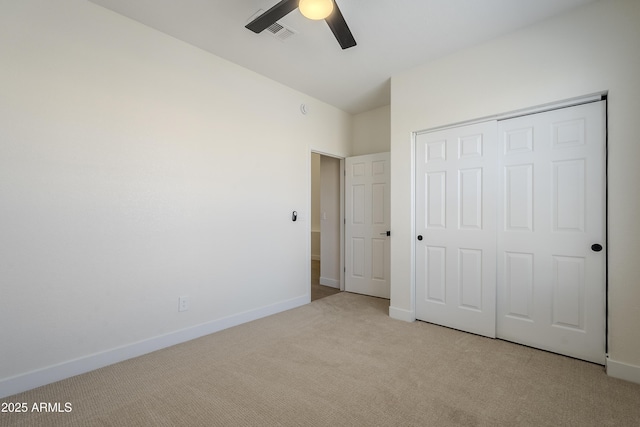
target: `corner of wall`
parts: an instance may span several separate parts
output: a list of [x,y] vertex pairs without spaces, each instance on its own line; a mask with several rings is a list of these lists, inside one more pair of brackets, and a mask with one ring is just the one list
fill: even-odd
[[389,316],[394,319],[403,321],[408,322],[414,322],[416,319],[415,312],[412,310],[407,310],[391,306],[389,308]]

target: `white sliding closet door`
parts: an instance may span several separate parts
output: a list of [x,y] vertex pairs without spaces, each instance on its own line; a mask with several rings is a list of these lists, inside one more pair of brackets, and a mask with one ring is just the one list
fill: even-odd
[[495,337],[496,267],[496,200],[497,176],[495,143],[497,124],[493,121],[416,135],[416,317],[422,320],[491,337]]
[[606,198],[606,155],[605,100],[515,118],[416,134],[416,245],[416,318],[465,331],[507,340],[601,364],[605,362],[606,271],[605,224]]
[[605,159],[605,102],[601,101],[502,121],[498,125],[499,147],[500,193],[497,269],[498,298],[497,337],[601,364],[605,362]]

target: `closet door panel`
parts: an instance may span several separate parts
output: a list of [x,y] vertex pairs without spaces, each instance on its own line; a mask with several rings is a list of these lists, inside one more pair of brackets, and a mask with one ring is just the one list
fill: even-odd
[[494,121],[416,135],[416,317],[422,320],[491,337],[495,336],[495,312],[496,196],[497,176],[496,135],[497,123]]
[[591,249],[594,244],[605,245],[605,102],[601,101],[500,121],[498,125],[500,182],[498,230],[497,307],[497,337],[601,364],[605,363],[605,276],[606,248],[598,252]]

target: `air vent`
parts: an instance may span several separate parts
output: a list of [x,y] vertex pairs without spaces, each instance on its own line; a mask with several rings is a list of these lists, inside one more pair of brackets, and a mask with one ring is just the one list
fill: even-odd
[[296,34],[296,31],[277,22],[266,28],[272,34],[279,40],[283,41],[287,39]]
[[276,22],[267,28],[272,34],[276,34],[284,28],[283,26]]
[[[293,29],[278,22],[275,22],[270,26],[266,28],[270,34],[281,41],[285,41],[286,40],[297,33],[297,31]],[[265,13],[263,9],[257,9],[259,10],[248,19],[248,23],[252,22],[258,18]]]

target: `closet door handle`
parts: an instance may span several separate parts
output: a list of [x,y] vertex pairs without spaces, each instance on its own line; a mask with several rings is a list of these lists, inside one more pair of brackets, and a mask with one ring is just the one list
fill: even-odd
[[603,249],[602,245],[598,244],[593,244],[591,247],[592,251],[597,252],[603,251],[601,250]]
[[417,240],[421,241],[423,240],[423,236],[422,235],[418,235],[417,238]]

